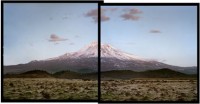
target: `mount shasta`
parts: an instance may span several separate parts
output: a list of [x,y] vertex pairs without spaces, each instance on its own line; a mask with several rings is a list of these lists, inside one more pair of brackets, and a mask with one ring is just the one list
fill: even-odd
[[[88,45],[76,52],[68,53],[65,54],[57,57],[51,58],[44,60],[35,60],[25,64],[21,64],[15,65],[4,66],[4,74],[11,73],[20,73],[33,70],[43,70],[52,73],[58,72],[59,71],[68,70],[81,73],[86,73],[97,72],[98,70],[98,43],[96,42],[92,42],[92,43]],[[176,71],[188,74],[196,74],[197,72],[197,67],[184,67],[169,65],[161,62],[149,60],[130,54],[121,51],[121,50],[113,48],[111,45],[107,44],[101,44],[101,71],[122,70],[143,71],[150,70],[154,70],[164,68],[168,68],[173,70]]]

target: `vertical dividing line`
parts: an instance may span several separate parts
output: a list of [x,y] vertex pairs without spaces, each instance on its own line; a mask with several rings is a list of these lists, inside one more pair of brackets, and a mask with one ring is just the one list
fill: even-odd
[[4,17],[4,2],[1,2],[1,14],[2,12],[1,16],[2,14],[1,19],[1,60],[2,58],[1,63],[1,69],[2,67],[1,72],[1,83],[2,81],[1,86],[1,97],[2,101],[4,101],[4,97],[3,92],[4,91],[3,88],[3,84],[4,84],[3,80],[4,76],[3,77],[4,70],[4,66],[3,59],[4,61],[3,57],[4,53],[3,55],[4,46],[3,48],[4,44],[3,46],[4,42],[3,41],[4,31],[3,33],[4,19],[3,21]]
[[198,76],[197,81],[198,81],[197,84],[198,90],[197,88],[197,93],[198,93],[197,95],[198,99],[197,97],[199,103],[199,83],[198,85],[199,79],[199,43],[200,45],[199,40],[199,4],[197,4],[197,78]]
[[100,51],[101,47],[101,10],[100,3],[98,3],[98,103],[100,101],[101,97],[101,49]]

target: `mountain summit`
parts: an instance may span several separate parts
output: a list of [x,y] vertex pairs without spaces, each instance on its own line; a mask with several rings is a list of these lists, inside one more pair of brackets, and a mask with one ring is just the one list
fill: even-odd
[[[69,58],[71,59],[82,58],[86,58],[97,57],[98,55],[98,43],[96,42],[92,42],[92,43],[84,47],[78,51],[77,52],[67,53],[63,55],[53,58],[47,59],[48,60],[64,60]],[[115,48],[108,44],[101,44],[101,57],[104,58],[116,58],[122,60],[144,60],[144,59],[138,56],[130,54],[123,52],[120,50]]]
[[130,54],[123,52],[120,50],[115,48],[108,44],[101,44],[101,57],[104,58],[116,58],[122,60],[144,60],[144,59],[138,56]]
[[[12,65],[8,66],[4,66],[4,74],[7,73],[20,73],[33,70],[42,70],[53,73],[55,72],[68,70],[76,72],[83,73],[97,72],[98,68],[98,57],[97,59],[98,53],[98,43],[96,42],[92,42],[91,44],[87,45],[81,49],[76,52],[66,53],[63,55],[57,57],[46,59],[47,60],[32,61],[26,64]],[[187,73],[196,73],[197,69],[196,67],[184,67],[174,66],[163,63],[156,61],[150,61],[135,55],[126,53],[120,50],[115,48],[108,44],[101,44],[101,71],[120,70],[128,70],[137,71],[154,70],[164,68],[169,68],[173,70],[182,72]]]
[[77,52],[67,53],[63,55],[53,58],[47,59],[48,60],[60,60],[71,59],[75,59],[80,58],[78,59],[83,58],[88,58],[97,57],[98,55],[98,43],[96,42],[92,42],[92,43],[84,47],[78,51]]

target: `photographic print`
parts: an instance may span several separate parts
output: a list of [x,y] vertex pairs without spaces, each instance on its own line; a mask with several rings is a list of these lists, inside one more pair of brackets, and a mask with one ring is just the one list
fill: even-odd
[[186,101],[191,102],[197,102],[198,100],[197,75],[198,77],[197,50],[197,5],[181,6],[161,6],[157,5],[147,6],[134,6],[128,5],[124,6],[116,5],[118,6],[106,4],[101,6],[101,97],[100,101],[108,102],[129,101],[135,102],[146,101],[150,102],[155,101],[178,101],[182,102]]
[[3,100],[13,101],[32,100],[46,100],[51,101],[55,100],[70,101],[98,101],[98,58],[97,60],[98,50],[97,44],[98,38],[98,22],[97,24],[98,16],[98,7],[97,3],[3,3],[3,19],[4,17],[3,25],[4,29],[3,38],[3,76],[3,85],[2,89],[3,93]]

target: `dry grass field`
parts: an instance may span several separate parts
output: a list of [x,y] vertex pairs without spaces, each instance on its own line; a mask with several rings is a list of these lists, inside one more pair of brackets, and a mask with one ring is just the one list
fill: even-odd
[[101,100],[104,101],[196,101],[197,99],[197,81],[192,79],[188,80],[183,80],[165,79],[137,79],[133,80],[106,80],[101,82]]
[[5,78],[3,84],[3,95],[5,99],[18,99],[22,100],[23,99],[50,100],[52,99],[57,100],[97,100],[98,96],[98,86],[97,81],[86,81],[75,79],[71,80],[67,79],[45,78]]

